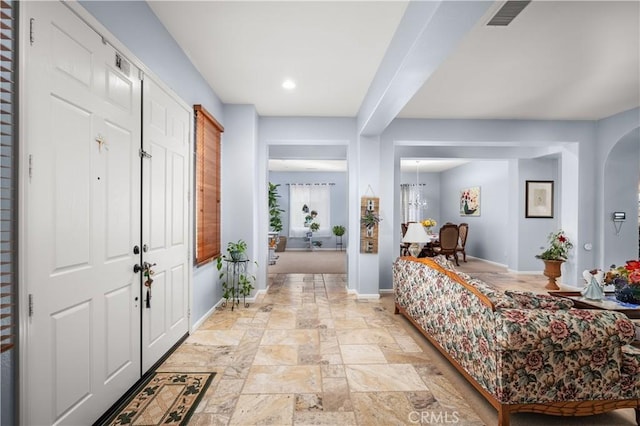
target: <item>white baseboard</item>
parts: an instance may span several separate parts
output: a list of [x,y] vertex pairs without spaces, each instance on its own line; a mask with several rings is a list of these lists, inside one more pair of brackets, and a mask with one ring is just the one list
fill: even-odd
[[361,294],[357,292],[359,291],[352,289],[348,289],[348,294],[352,294],[356,296],[356,299],[361,300],[376,300],[380,299],[380,295],[379,293],[373,294]]
[[382,294],[393,294],[394,292],[394,290],[392,289],[379,289],[379,293]]
[[215,311],[218,306],[222,303],[222,299],[220,299],[216,304],[199,319],[192,325],[191,329],[191,333],[192,333],[198,329]]
[[[492,261],[481,258],[468,255],[467,254],[467,258],[469,258],[483,261],[493,265],[505,268],[509,267],[508,266],[508,265]],[[465,263],[461,260],[461,257],[459,257],[460,262],[461,262]]]

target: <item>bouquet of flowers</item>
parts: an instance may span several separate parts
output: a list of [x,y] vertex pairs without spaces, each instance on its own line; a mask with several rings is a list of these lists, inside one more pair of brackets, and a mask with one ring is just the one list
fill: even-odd
[[428,218],[423,220],[422,219],[421,223],[424,227],[429,228],[433,227],[437,225],[437,223],[434,219]]
[[548,237],[549,247],[545,251],[535,257],[545,260],[557,260],[566,261],[567,259],[569,250],[574,247],[573,245],[565,234],[563,230],[560,230],[554,233],[550,233]]
[[610,270],[606,273],[604,281],[605,283],[614,285],[617,299],[623,302],[635,304],[640,304],[640,260],[628,260],[625,265],[616,267],[615,264],[611,266]]

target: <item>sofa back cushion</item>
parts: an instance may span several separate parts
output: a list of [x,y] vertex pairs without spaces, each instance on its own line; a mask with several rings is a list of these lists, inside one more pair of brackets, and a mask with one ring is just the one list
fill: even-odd
[[574,306],[573,302],[569,299],[542,294],[536,294],[532,292],[525,291],[505,290],[505,295],[515,300],[521,309],[548,309],[552,310],[563,309],[569,309]]

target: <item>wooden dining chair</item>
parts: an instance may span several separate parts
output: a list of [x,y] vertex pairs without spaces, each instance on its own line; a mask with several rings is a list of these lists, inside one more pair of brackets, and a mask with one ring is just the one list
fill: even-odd
[[462,253],[463,257],[463,261],[466,262],[466,253],[465,248],[468,234],[468,230],[469,226],[468,223],[462,223],[458,226],[459,232],[459,240],[458,244],[456,248],[456,251]]
[[[400,256],[408,256],[409,254],[408,247],[409,249],[410,244],[401,242],[400,245]],[[403,238],[406,233],[408,228],[408,223],[401,223],[401,233]]]
[[439,233],[439,247],[434,247],[433,249],[436,254],[444,255],[448,259],[452,254],[458,267],[459,263],[457,254],[457,250],[459,235],[459,230],[457,225],[453,224],[445,224],[440,228]]

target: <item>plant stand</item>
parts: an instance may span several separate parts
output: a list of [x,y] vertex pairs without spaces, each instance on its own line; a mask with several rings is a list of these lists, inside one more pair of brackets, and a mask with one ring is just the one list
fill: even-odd
[[[240,300],[239,298],[241,293],[240,288],[240,275],[246,274],[248,259],[242,260],[225,259],[226,265],[226,273],[228,277],[228,282],[232,285],[227,290],[231,293],[227,293],[231,300],[231,310],[233,311],[236,305],[240,305]],[[246,295],[243,294],[243,303],[245,308],[250,306],[246,301]],[[222,304],[223,307],[226,307],[229,298],[228,296]]]
[[545,266],[543,274],[549,278],[548,282],[545,288],[549,290],[558,290],[560,289],[556,282],[556,279],[561,276],[561,266],[564,261],[560,260],[551,260],[543,259]]
[[343,246],[342,235],[338,236],[336,236],[336,251],[341,251],[343,250]]
[[309,231],[306,234],[305,240],[308,242],[309,246],[308,245],[309,250],[313,251],[314,250],[313,237],[313,233]]

